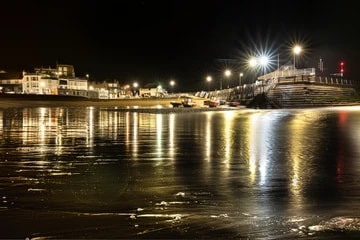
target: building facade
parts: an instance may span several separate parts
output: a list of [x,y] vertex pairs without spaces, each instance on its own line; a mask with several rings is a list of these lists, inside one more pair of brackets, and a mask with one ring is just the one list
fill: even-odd
[[76,78],[74,68],[72,65],[57,64],[56,68],[50,68],[52,67],[44,68],[45,67],[35,68],[34,73],[24,73],[22,80],[22,89],[21,93],[28,94],[39,94],[62,95],[66,95],[88,97],[88,83],[87,79],[83,78]]
[[25,94],[61,95],[75,96],[99,99],[116,99],[136,97],[164,97],[168,92],[159,85],[149,85],[142,88],[133,88],[127,84],[121,84],[117,81],[97,83],[98,82],[89,82],[87,77],[82,78],[76,77],[74,68],[72,65],[62,64],[57,64],[55,68],[50,67],[44,67],[34,68],[34,71],[30,72],[24,72],[26,71],[11,74],[4,71],[0,71],[0,92],[4,93]]
[[22,83],[23,73],[21,72],[12,72],[0,71],[0,93],[21,93],[22,89]]

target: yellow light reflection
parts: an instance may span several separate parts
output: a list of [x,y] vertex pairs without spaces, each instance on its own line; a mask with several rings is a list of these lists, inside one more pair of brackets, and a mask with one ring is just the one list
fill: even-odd
[[56,126],[56,133],[55,142],[56,146],[55,150],[55,154],[59,156],[62,154],[63,142],[63,135],[62,130],[63,128],[61,120],[59,122],[59,119],[62,119],[63,115],[63,109],[59,109],[61,108],[57,109],[56,113],[54,117],[54,119],[56,119],[54,126]]
[[40,108],[39,111],[40,111],[39,116],[39,123],[38,127],[39,129],[39,136],[40,142],[39,142],[42,146],[45,142],[44,141],[46,132],[45,123],[46,118],[45,117],[46,113],[46,109],[44,108]]
[[138,155],[138,114],[139,113],[135,112],[133,114],[133,121],[132,128],[133,132],[132,137],[132,148],[133,156],[136,158]]
[[3,117],[3,112],[4,111],[0,110],[0,133],[2,136],[3,132],[3,127],[4,129],[3,121],[4,115]]
[[229,167],[229,163],[231,159],[232,155],[231,154],[232,143],[233,123],[234,112],[232,111],[228,111],[227,113],[226,111],[225,118],[226,121],[225,126],[225,138],[224,136],[225,142],[225,160],[227,167]]
[[295,114],[291,121],[289,125],[289,132],[292,133],[288,135],[289,147],[289,155],[290,155],[292,171],[290,177],[290,189],[292,196],[294,202],[301,202],[303,199],[303,188],[311,181],[307,178],[314,175],[314,173],[308,172],[314,169],[306,166],[313,162],[314,155],[308,153],[317,152],[317,146],[322,145],[320,144],[321,138],[314,138],[313,136],[321,135],[321,128],[313,127],[315,122],[319,120],[319,115],[318,111],[310,110],[305,110],[299,112]]
[[210,112],[206,114],[205,129],[205,148],[204,148],[206,152],[205,151],[206,161],[210,162],[211,160],[211,153],[212,149],[211,145],[212,141],[212,126],[211,128],[212,120],[211,114]]
[[157,154],[158,158],[161,158],[162,156],[163,151],[162,146],[163,142],[162,144],[163,122],[163,115],[161,114],[157,114],[156,117],[156,131],[157,135],[156,139],[157,143]]
[[292,161],[292,168],[291,185],[290,189],[291,189],[293,195],[297,197],[294,197],[298,199],[301,197],[300,192],[300,174],[299,170],[300,166],[299,167],[300,163],[301,160],[298,153],[302,151],[302,149],[301,142],[303,137],[302,136],[304,133],[304,127],[298,127],[303,125],[304,124],[303,119],[299,118],[294,118],[291,123],[290,126],[290,130],[292,133],[290,137],[290,153]]
[[94,107],[90,107],[88,113],[88,137],[86,141],[87,145],[91,147],[93,146],[94,132]]
[[258,125],[257,124],[257,123],[259,116],[258,114],[252,114],[250,118],[249,127],[249,129],[247,137],[249,140],[249,169],[252,183],[255,181],[256,177],[256,164],[257,157],[256,159],[257,149],[257,133],[256,135]]
[[175,136],[175,114],[170,114],[169,117],[169,140],[168,138],[169,144],[169,155],[171,159],[172,160],[176,160],[174,159],[175,151],[175,140],[174,142]]
[[130,113],[128,112],[126,112],[125,117],[125,133],[126,135],[125,144],[128,148],[130,145],[130,132],[131,128],[130,123]]
[[272,130],[275,120],[269,116],[274,116],[266,112],[254,113],[251,117],[249,133],[249,144],[250,142],[249,151],[250,151],[249,156],[249,169],[252,182],[256,179],[257,170],[259,171],[259,175],[260,185],[264,185],[267,181],[267,177],[269,169],[270,159],[272,152],[271,142],[273,141],[275,131]]
[[234,112],[232,111],[228,111],[224,113],[224,122],[222,134],[223,134],[222,139],[223,137],[223,144],[222,146],[224,158],[223,161],[227,169],[230,167],[231,157],[232,159],[232,154],[233,136]]

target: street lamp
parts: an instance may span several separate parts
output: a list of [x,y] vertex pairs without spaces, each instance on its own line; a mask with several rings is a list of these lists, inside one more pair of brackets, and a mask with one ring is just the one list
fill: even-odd
[[[250,67],[254,69],[258,64],[258,59],[255,57],[251,57],[248,63]],[[252,81],[252,95],[254,98],[255,92],[256,78],[254,82]]]
[[135,88],[134,92],[134,96],[136,96],[137,92],[138,83],[136,82],[134,82],[133,84],[134,90]]
[[229,78],[231,74],[231,71],[229,70],[225,70],[225,75],[228,79],[228,86],[227,86],[229,89],[229,82],[230,82]]
[[242,71],[239,75],[239,86],[241,86],[241,79],[243,75]]
[[298,45],[297,45],[293,48],[294,58],[294,71],[296,67],[296,55],[299,55],[302,50],[302,48]]
[[254,67],[257,65],[257,59],[254,57],[252,57],[249,61],[249,66],[253,68]]
[[208,91],[210,91],[210,84],[212,80],[212,77],[211,76],[207,76],[206,80],[208,83]]
[[175,84],[175,82],[176,81],[172,80],[170,81],[170,85],[172,89],[172,94],[173,92],[173,88]]
[[263,75],[265,75],[265,69],[268,63],[268,61],[269,61],[267,56],[262,56],[261,55],[260,60],[259,62],[263,69]]

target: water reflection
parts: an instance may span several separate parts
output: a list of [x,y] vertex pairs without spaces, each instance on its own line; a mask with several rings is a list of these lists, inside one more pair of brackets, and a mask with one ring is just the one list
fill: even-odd
[[[212,228],[230,236],[261,236],[264,232],[269,235],[281,232],[298,236],[334,227],[334,219],[328,219],[328,215],[337,216],[335,226],[339,227],[344,216],[350,216],[360,209],[360,187],[360,141],[359,137],[360,110],[355,108],[289,110],[248,110],[158,114],[89,107],[85,108],[12,108],[0,110],[0,165],[2,197],[1,209],[14,217],[19,218],[12,210],[23,211],[36,210],[52,219],[69,212],[89,216],[88,222],[93,214],[111,216],[115,218],[129,216],[137,227],[130,229],[128,225],[112,225],[110,238],[118,236],[121,231],[129,234],[150,231],[159,217],[170,218],[172,223],[179,224],[182,238],[190,234],[210,233]],[[43,229],[36,229],[40,236],[50,232],[59,233],[45,224]],[[0,237],[24,237],[29,235],[14,235],[9,231]],[[35,224],[29,220],[25,223],[35,229]],[[58,214],[45,214],[43,208]],[[186,226],[196,226],[197,230],[191,231]],[[168,222],[164,221],[159,228],[167,226]],[[351,222],[359,222],[355,215]],[[83,232],[69,237],[83,236]],[[306,232],[299,226],[307,226]],[[75,223],[76,217],[69,217]]]

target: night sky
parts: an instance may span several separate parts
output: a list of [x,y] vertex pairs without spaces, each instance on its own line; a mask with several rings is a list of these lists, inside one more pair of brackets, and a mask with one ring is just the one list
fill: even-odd
[[34,67],[54,67],[58,63],[74,65],[77,77],[81,77],[88,73],[91,79],[98,82],[117,80],[121,83],[130,83],[136,81],[143,85],[150,83],[160,83],[166,86],[171,79],[176,81],[175,91],[185,91],[200,90],[206,87],[206,75],[211,74],[215,82],[221,77],[225,68],[231,68],[235,76],[244,71],[244,81],[254,77],[254,72],[247,69],[247,60],[251,55],[270,54],[272,63],[268,70],[274,70],[278,63],[282,65],[293,61],[292,46],[296,43],[302,44],[304,51],[298,58],[299,68],[308,67],[316,67],[321,56],[325,67],[330,72],[337,72],[339,61],[345,61],[345,77],[359,81],[360,37],[360,22],[355,3],[320,1],[232,1],[114,1],[68,1],[35,1],[13,1],[0,4],[0,70],[11,71],[32,71]]

